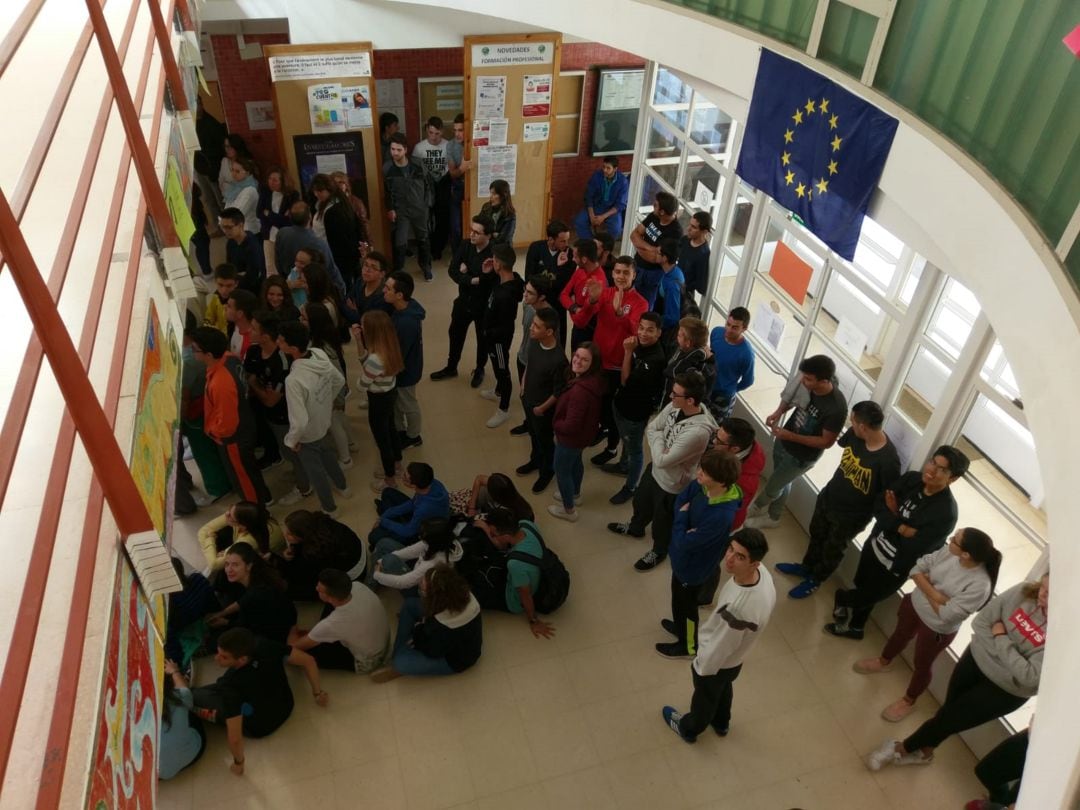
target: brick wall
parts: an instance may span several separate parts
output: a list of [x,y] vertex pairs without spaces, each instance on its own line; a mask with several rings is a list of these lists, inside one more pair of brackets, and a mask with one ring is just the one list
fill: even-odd
[[[249,130],[245,102],[273,100],[267,58],[241,60],[235,36],[211,36],[219,79],[218,83],[229,131],[241,136],[248,145],[258,165],[263,172],[271,165],[284,163],[279,147],[277,130]],[[262,35],[245,35],[245,42],[266,45],[288,43],[288,34],[266,34]]]
[[[590,176],[600,165],[600,158],[594,158],[588,153],[592,135],[592,119],[598,88],[598,74],[592,67],[644,67],[644,60],[635,55],[597,43],[565,43],[562,49],[561,71],[586,70],[582,111],[583,117],[579,142],[578,157],[553,158],[552,179],[552,214],[569,223],[582,207],[585,187]],[[621,172],[629,173],[633,163],[631,155],[619,156]]]
[[446,76],[462,76],[464,72],[463,48],[434,48],[430,49],[379,49],[374,52],[374,74],[376,79],[403,79],[406,118],[404,126],[411,143],[419,140],[422,136],[419,118],[419,94],[418,79]]

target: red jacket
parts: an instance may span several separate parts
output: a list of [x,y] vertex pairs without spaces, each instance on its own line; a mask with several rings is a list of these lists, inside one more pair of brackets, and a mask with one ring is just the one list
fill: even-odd
[[240,361],[232,354],[228,352],[207,368],[205,389],[203,401],[204,415],[204,432],[213,440],[219,444],[233,440],[246,421],[251,418],[245,399],[241,394],[241,370]]
[[618,311],[614,309],[612,302],[618,290],[614,286],[604,289],[596,304],[587,304],[577,315],[586,317],[586,322],[595,315],[597,319],[593,338],[600,351],[603,367],[607,369],[621,369],[624,353],[623,342],[626,338],[636,335],[637,329],[641,316],[648,311],[648,304],[645,298],[632,288],[623,294],[622,303]]
[[733,529],[741,527],[745,519],[746,513],[755,496],[760,484],[760,478],[766,462],[765,453],[760,443],[755,440],[748,456],[741,461],[741,471],[737,483],[743,494],[742,502],[733,519],[732,524]]
[[587,327],[592,318],[594,313],[584,314],[589,305],[588,282],[594,279],[598,281],[602,287],[606,287],[606,277],[602,268],[598,264],[595,269],[590,272],[579,266],[574,272],[569,281],[565,286],[559,296],[559,302],[568,313],[574,304],[583,308],[571,316],[572,323],[579,328]]
[[578,449],[586,449],[596,436],[599,426],[604,387],[603,378],[599,373],[591,376],[578,378],[571,380],[556,402],[553,420],[553,428],[556,440],[560,446]]

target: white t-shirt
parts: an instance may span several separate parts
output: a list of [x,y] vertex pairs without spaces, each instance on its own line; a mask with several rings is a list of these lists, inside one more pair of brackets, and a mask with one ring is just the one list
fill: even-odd
[[335,609],[311,629],[308,635],[312,640],[321,643],[339,642],[349,649],[357,661],[358,669],[364,668],[365,663],[381,656],[388,646],[389,638],[389,625],[385,611],[380,600],[369,587],[360,582],[354,582],[350,601]]
[[448,143],[444,138],[438,145],[433,145],[426,138],[415,145],[412,156],[422,161],[425,167],[435,182],[439,181],[448,171],[448,158],[447,149]]

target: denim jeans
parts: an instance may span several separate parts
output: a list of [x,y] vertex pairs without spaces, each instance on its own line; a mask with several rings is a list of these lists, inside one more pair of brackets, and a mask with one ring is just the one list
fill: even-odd
[[337,508],[331,489],[331,482],[339,491],[348,488],[345,476],[338,462],[334,445],[327,435],[317,442],[301,443],[297,453],[312,486],[315,490],[323,511],[332,511]]
[[423,617],[422,602],[417,598],[410,598],[403,602],[399,618],[397,635],[395,639],[392,665],[395,670],[404,675],[423,676],[449,675],[455,673],[444,658],[432,658],[408,645],[414,625]]
[[773,469],[765,485],[755,499],[755,506],[767,506],[769,518],[780,519],[793,482],[814,466],[816,459],[809,461],[799,461],[784,448],[782,441],[776,439],[773,446]]
[[580,493],[584,472],[584,468],[582,460],[583,449],[565,447],[556,443],[554,454],[554,469],[556,480],[565,510],[569,513],[575,509],[574,498]]
[[646,422],[629,420],[622,416],[617,407],[613,407],[614,417],[622,444],[620,463],[627,466],[627,474],[625,488],[631,492],[635,490],[638,485],[644,465],[643,440]]

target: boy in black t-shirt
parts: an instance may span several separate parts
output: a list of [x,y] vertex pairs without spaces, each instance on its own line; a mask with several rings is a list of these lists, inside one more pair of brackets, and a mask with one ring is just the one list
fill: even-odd
[[[800,405],[783,398],[775,411],[767,417],[766,423],[773,435],[773,469],[765,485],[758,494],[745,525],[752,528],[765,529],[777,527],[792,483],[812,468],[823,452],[834,444],[844,426],[847,415],[846,399],[834,383],[835,362],[827,356],[815,355],[804,359],[799,365],[801,387],[809,394],[808,402]],[[783,427],[779,426],[780,418],[794,406],[794,411]]]
[[284,394],[284,385],[289,363],[276,344],[280,320],[276,314],[267,310],[260,310],[255,313],[251,321],[250,344],[243,358],[243,367],[248,387],[248,398],[255,418],[259,445],[265,449],[259,464],[260,470],[279,464],[283,456],[292,462],[296,455],[284,448],[282,440],[288,427],[288,415]]
[[851,426],[839,439],[839,445],[844,448],[842,459],[833,476],[819,494],[809,526],[809,543],[801,563],[785,562],[776,564],[776,571],[799,577],[803,580],[788,593],[791,598],[802,599],[813,593],[838,567],[849,542],[868,524],[874,510],[900,474],[900,460],[896,449],[883,430],[884,412],[877,403],[867,400],[855,404],[851,411]]
[[613,410],[622,446],[620,461],[602,464],[600,468],[606,472],[627,476],[623,486],[609,499],[612,504],[623,504],[632,498],[644,467],[643,440],[645,428],[661,397],[664,387],[664,371],[667,359],[660,343],[661,329],[661,318],[657,313],[647,312],[640,317],[636,337],[627,338],[623,344],[624,356],[620,374],[620,386],[614,397]]
[[666,240],[673,240],[677,243],[682,234],[682,228],[677,219],[678,204],[674,195],[662,191],[657,193],[652,212],[631,232],[630,240],[635,249],[635,289],[647,300],[650,310],[654,308],[660,281],[662,274],[659,245]]
[[554,439],[552,420],[557,395],[564,385],[568,361],[557,339],[558,317],[552,308],[537,311],[530,327],[530,336],[533,341],[529,346],[522,386],[522,401],[532,444],[530,458],[527,463],[516,468],[516,473],[522,476],[539,471],[539,476],[532,488],[533,493],[542,492],[553,479]]

